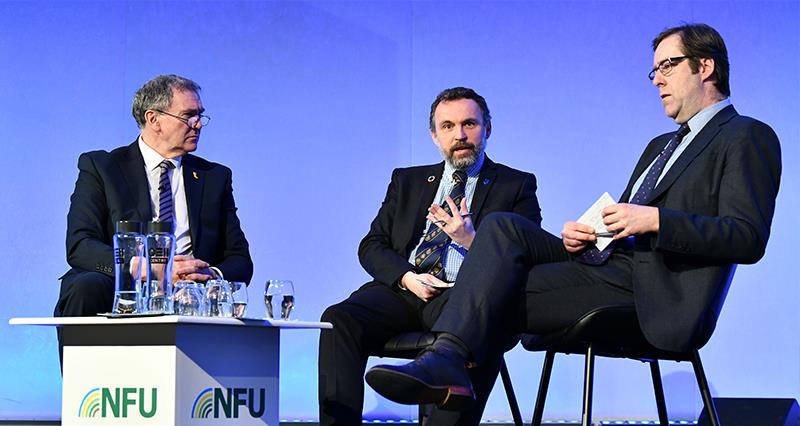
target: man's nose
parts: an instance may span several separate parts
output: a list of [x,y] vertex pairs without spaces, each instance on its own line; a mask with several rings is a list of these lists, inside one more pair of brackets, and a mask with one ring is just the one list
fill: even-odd
[[650,82],[656,87],[660,87],[664,85],[665,85],[666,81],[661,73],[657,71],[654,76],[653,80]]
[[456,133],[456,139],[461,140],[466,140],[467,138],[467,136],[463,126],[457,126]]

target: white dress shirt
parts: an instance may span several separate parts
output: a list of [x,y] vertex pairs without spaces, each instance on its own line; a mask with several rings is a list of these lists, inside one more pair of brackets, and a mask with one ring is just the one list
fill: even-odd
[[[176,254],[192,254],[191,247],[191,238],[189,228],[188,210],[184,186],[181,157],[168,159],[175,167],[171,169],[170,179],[173,202],[173,207],[175,227],[174,233],[176,238]],[[157,220],[158,216],[159,196],[159,188],[161,172],[159,165],[165,159],[153,149],[146,144],[140,135],[138,142],[145,164],[145,170],[148,182],[153,220]]]

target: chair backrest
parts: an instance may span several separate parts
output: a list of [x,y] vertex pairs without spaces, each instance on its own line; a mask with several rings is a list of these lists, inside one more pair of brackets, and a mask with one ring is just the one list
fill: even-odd
[[708,301],[704,316],[698,323],[692,340],[694,349],[698,349],[702,347],[707,343],[716,327],[717,320],[721,312],[722,307],[727,296],[737,265],[731,264],[722,270],[716,287],[717,291]]

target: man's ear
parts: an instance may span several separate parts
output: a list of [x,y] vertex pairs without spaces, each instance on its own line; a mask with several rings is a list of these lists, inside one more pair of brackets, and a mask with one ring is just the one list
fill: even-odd
[[715,60],[712,58],[699,58],[699,62],[701,66],[699,72],[700,70],[701,77],[704,82],[706,80],[714,74],[715,68]]
[[486,134],[485,138],[487,139],[490,137],[492,129],[491,122],[490,122],[485,126],[486,128]]
[[159,114],[152,110],[149,110],[145,112],[145,125],[148,125],[154,129],[159,129],[160,127],[160,123],[158,119]]

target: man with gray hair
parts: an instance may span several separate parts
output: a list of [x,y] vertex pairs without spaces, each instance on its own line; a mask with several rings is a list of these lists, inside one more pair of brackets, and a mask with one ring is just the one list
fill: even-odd
[[200,87],[194,81],[175,75],[160,75],[144,84],[135,94],[132,111],[141,133],[132,144],[110,151],[93,151],[81,154],[78,161],[79,174],[71,199],[66,240],[67,260],[71,268],[61,279],[60,295],[54,312],[55,316],[91,316],[111,310],[114,290],[114,266],[112,239],[117,221],[134,221],[145,223],[154,220],[173,222],[177,244],[172,279],[204,282],[213,278],[250,282],[253,270],[248,243],[241,229],[232,192],[232,176],[230,168],[189,154],[196,151],[201,131],[209,121],[199,95]]

